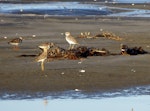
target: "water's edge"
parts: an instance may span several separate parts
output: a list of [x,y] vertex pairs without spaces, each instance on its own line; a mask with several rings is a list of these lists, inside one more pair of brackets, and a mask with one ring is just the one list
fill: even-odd
[[53,91],[54,92],[47,92],[49,91],[45,92],[0,92],[0,99],[3,100],[12,100],[17,99],[15,100],[28,99],[44,98],[53,99],[70,99],[68,98],[73,99],[88,99],[86,98],[93,99],[106,98],[119,97],[123,97],[121,96],[126,97],[131,96],[146,95],[150,95],[150,86],[142,86],[140,87],[134,87],[126,89],[120,89],[108,91],[94,91],[96,92],[89,91],[85,91],[78,89],[76,89],[68,91],[61,91],[57,92]]
[[[99,5],[95,3],[95,4],[88,2],[90,3],[72,2],[48,2],[44,3],[0,3],[0,13],[3,14],[13,14],[30,16],[43,15],[48,17],[49,16],[101,16],[122,17],[150,17],[150,10],[141,9],[125,8],[114,7],[112,4],[113,7],[107,6],[104,4]],[[147,5],[142,5],[145,6]]]

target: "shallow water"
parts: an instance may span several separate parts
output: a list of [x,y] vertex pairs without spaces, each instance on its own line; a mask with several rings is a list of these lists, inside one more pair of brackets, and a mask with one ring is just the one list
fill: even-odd
[[[28,3],[24,4],[18,3],[0,3],[0,13],[5,14],[22,14],[27,16],[30,15],[34,16],[38,15],[57,16],[111,16],[116,17],[120,16],[133,17],[150,17],[150,10],[136,9],[127,8],[109,7],[104,5],[100,5],[92,4],[88,3],[88,4],[76,2],[49,2],[45,3]],[[145,1],[140,1],[140,3],[145,3]],[[117,2],[123,2],[121,1],[114,1]],[[116,10],[115,12],[112,10]],[[146,3],[148,2],[149,0]],[[127,2],[128,4],[128,1]]]
[[120,3],[150,3],[150,0],[113,0],[113,2]]
[[77,2],[48,2],[46,3],[38,3],[22,4],[14,4],[10,3],[6,4],[4,3],[0,4],[1,10],[0,12],[2,13],[13,14],[31,14],[46,15],[44,14],[51,15],[66,15],[75,16],[80,15],[78,16],[85,15],[105,15],[111,12],[107,9],[107,8],[103,6],[99,6],[87,4],[81,4]]
[[0,110],[7,111],[34,111],[51,111],[71,111],[93,111],[91,110],[98,111],[100,110],[105,111],[144,111],[149,111],[150,107],[150,97],[147,95],[143,95],[145,96],[139,96],[121,97],[112,98],[94,99],[53,99],[53,100],[45,98],[41,99],[23,100],[8,100],[0,101]]
[[28,94],[24,94],[20,93],[16,94],[8,94],[10,93],[1,94],[0,106],[0,110],[7,111],[30,111],[32,110],[37,111],[41,111],[43,110],[48,111],[52,110],[53,111],[61,111],[59,110],[66,111],[93,111],[91,110],[98,111],[98,110],[109,111],[149,111],[150,107],[150,86],[145,86],[141,87],[136,87],[127,89],[112,91],[102,92],[104,91],[96,92],[85,92],[78,89],[76,89],[73,91],[57,92],[49,93],[51,92],[43,93],[37,93],[32,95]]
[[129,12],[124,12],[112,14],[108,15],[111,16],[126,17],[150,17],[150,10],[142,10],[137,9],[133,10]]
[[69,90],[71,91],[54,92],[56,91],[52,92],[0,92],[0,99],[3,100],[9,100],[7,99],[11,100],[15,99],[19,100],[26,99],[30,99],[45,98],[45,97],[49,99],[69,99],[67,98],[74,99],[100,99],[105,98],[120,97],[124,97],[136,95],[136,96],[143,95],[150,95],[150,86],[142,86],[140,87],[135,87],[124,89],[119,89],[107,91],[84,91],[79,89]]

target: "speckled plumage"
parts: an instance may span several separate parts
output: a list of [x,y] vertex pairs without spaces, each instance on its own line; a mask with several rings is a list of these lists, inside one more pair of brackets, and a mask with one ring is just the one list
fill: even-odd
[[39,48],[42,49],[43,52],[36,58],[36,62],[40,62],[41,64],[41,70],[44,71],[44,62],[47,58],[48,50],[51,46],[52,48],[54,44],[50,43],[46,43],[39,45]]
[[13,45],[17,46],[21,43],[22,43],[23,40],[22,37],[20,37],[18,38],[13,39],[7,43]]

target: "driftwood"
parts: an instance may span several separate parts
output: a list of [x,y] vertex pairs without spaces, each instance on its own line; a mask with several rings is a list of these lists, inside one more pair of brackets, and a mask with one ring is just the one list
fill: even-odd
[[[147,54],[150,53],[146,51],[141,47],[131,47],[131,48],[126,45],[122,44],[121,44],[120,48],[121,52],[117,53],[112,53],[108,50],[104,48],[100,49],[93,47],[80,46],[71,50],[68,50],[60,47],[54,44],[51,46],[50,47],[47,52],[48,53],[47,55],[47,59],[51,61],[51,60],[60,59],[72,59],[74,60],[82,58],[87,58],[89,56],[101,56],[118,55],[134,55],[143,54]],[[43,53],[43,49],[42,52],[38,54],[33,55],[35,54],[30,55],[24,54],[17,56],[20,57],[37,57]]]
[[122,38],[113,33],[109,32],[103,32],[100,34],[95,35],[95,38],[102,37],[104,37],[108,39],[119,41],[124,40]]
[[85,46],[80,46],[71,50],[67,50],[55,45],[49,49],[48,52],[48,57],[46,58],[54,58],[58,59],[56,58],[61,59],[59,58],[63,59],[62,58],[70,59],[74,59],[74,60],[76,59],[85,58],[89,56],[105,56],[110,55],[110,52],[108,50],[104,49],[104,48],[100,50],[101,49],[90,47],[92,48],[89,48]]
[[81,32],[79,36],[77,37],[82,38],[93,38],[93,39],[101,37],[105,37],[105,38],[114,40],[119,41],[124,40],[122,38],[113,33],[109,32],[103,32],[99,34],[93,35],[92,36],[90,32]]

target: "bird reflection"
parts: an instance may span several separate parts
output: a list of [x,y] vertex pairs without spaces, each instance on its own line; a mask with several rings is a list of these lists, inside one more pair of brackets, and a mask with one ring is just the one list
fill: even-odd
[[48,103],[48,99],[46,98],[44,98],[42,102],[44,104],[45,110],[45,111],[49,111],[47,109]]
[[48,101],[45,97],[44,101],[44,105],[47,106],[48,105]]

